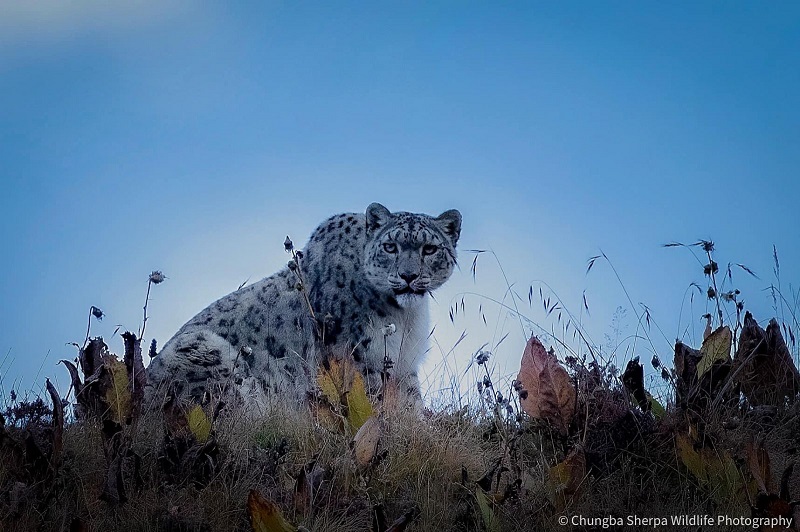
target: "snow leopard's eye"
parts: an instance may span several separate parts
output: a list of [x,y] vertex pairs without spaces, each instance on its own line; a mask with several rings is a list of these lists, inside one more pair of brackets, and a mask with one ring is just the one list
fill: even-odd
[[393,254],[397,252],[397,245],[392,242],[388,242],[383,244],[383,248],[386,253]]
[[438,247],[435,245],[429,244],[427,244],[423,246],[422,251],[423,256],[435,254],[438,250]]

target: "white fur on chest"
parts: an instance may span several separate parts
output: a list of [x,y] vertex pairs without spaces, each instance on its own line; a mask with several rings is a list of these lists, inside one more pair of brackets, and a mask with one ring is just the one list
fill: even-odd
[[[372,320],[370,331],[372,339],[370,346],[369,355],[372,360],[383,360],[384,352],[394,362],[392,373],[400,378],[416,374],[428,349],[429,331],[429,310],[427,297],[414,297],[408,304],[391,313],[384,318]],[[395,324],[395,332],[387,337],[383,333],[383,328],[391,324]]]

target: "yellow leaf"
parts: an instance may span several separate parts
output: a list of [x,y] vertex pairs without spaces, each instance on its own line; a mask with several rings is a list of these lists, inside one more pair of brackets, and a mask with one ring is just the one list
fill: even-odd
[[732,334],[730,329],[726,326],[717,329],[703,341],[700,351],[702,357],[698,362],[696,367],[698,380],[702,377],[704,373],[710,369],[715,361],[724,362],[730,360],[730,353],[732,341]]
[[131,411],[131,397],[127,369],[124,363],[111,354],[103,358],[103,363],[110,376],[109,380],[104,382],[107,386],[105,392],[105,399],[109,407],[112,419],[122,425],[130,415]]
[[566,456],[565,460],[549,469],[549,476],[547,484],[549,498],[559,511],[563,510],[569,500],[577,494],[586,476],[586,461],[584,452],[580,449],[575,449]]
[[362,374],[359,372],[354,375],[351,388],[346,397],[348,408],[348,421],[352,430],[355,431],[359,430],[373,413],[373,408],[367,396]]
[[276,504],[266,499],[255,490],[250,490],[248,497],[247,507],[253,532],[297,532],[296,528],[285,520]]
[[525,412],[532,417],[548,420],[565,435],[574,414],[576,397],[575,389],[567,372],[560,364],[554,353],[547,352],[536,336],[532,336],[527,344],[522,358],[520,371],[517,378],[528,395],[522,394],[520,403]]
[[[329,370],[321,367],[317,376],[317,382],[322,394],[331,405],[338,405],[340,402],[340,396],[333,375],[334,371],[333,369]],[[333,364],[336,361],[332,361]]]
[[742,478],[731,456],[727,451],[708,447],[703,447],[696,449],[689,435],[681,433],[676,436],[676,447],[682,462],[694,477],[709,490],[712,498],[718,503],[728,503],[732,500],[746,498],[746,493]]
[[374,412],[367,395],[362,375],[350,359],[346,358],[339,360],[332,358],[318,369],[317,382],[322,394],[334,411],[346,417],[349,427],[353,432],[357,431]]
[[200,405],[195,405],[187,415],[188,425],[192,433],[198,442],[203,443],[207,441],[210,435],[211,428],[211,424],[206,414]]

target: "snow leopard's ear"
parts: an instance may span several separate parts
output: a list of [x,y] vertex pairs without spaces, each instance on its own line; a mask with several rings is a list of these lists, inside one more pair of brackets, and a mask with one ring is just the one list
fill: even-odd
[[460,236],[462,218],[460,212],[454,209],[451,209],[438,216],[435,220],[443,233],[451,239],[453,246],[455,246]]
[[371,203],[366,210],[366,225],[368,231],[373,231],[387,224],[391,219],[391,212],[380,203]]

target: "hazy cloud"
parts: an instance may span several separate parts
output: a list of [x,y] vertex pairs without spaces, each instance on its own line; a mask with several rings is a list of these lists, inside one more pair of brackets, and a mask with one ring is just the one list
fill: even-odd
[[190,3],[167,0],[132,0],[123,2],[100,0],[38,0],[32,1],[0,0],[0,48],[34,44],[53,44],[87,34],[133,30],[169,19],[179,13],[188,9]]

